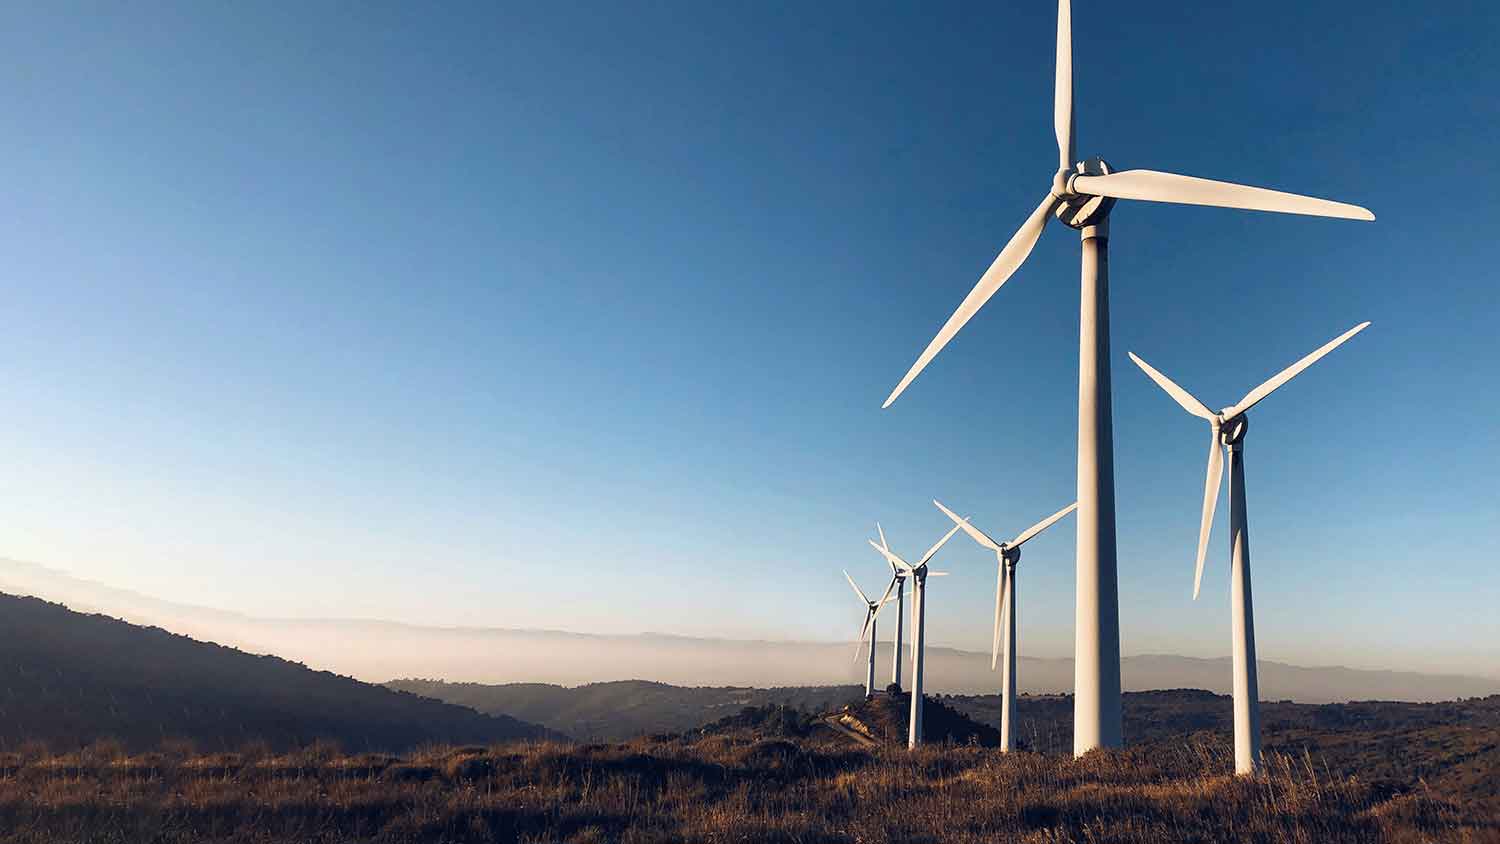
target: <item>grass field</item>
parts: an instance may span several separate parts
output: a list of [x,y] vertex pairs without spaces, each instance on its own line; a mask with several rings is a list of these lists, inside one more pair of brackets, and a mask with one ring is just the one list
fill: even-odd
[[483,748],[432,748],[402,756],[347,755],[326,744],[285,755],[255,750],[201,755],[185,745],[167,745],[156,752],[133,755],[105,742],[68,755],[25,750],[0,755],[0,839],[16,842],[327,842],[351,840],[479,842],[787,842],[1200,841],[1343,842],[1500,841],[1500,825],[1491,806],[1412,784],[1409,788],[1333,775],[1313,756],[1271,756],[1265,776],[1251,780],[1230,777],[1230,749],[1224,741],[1162,742],[1118,752],[1096,752],[1081,759],[1031,753],[1002,754],[977,746],[930,746],[914,753],[894,748],[857,749],[807,718],[797,717],[606,746],[542,742]]

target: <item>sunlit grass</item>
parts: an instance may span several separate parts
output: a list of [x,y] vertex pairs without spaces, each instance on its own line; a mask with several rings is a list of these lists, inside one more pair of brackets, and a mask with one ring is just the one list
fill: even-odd
[[17,842],[100,841],[381,841],[630,842],[1139,841],[1395,842],[1500,840],[1500,826],[1487,811],[1419,788],[1397,796],[1354,778],[1329,776],[1311,757],[1270,756],[1265,774],[1252,780],[1232,777],[1230,748],[1214,740],[1090,754],[1081,759],[957,746],[866,750],[843,746],[829,737],[769,738],[748,731],[691,738],[644,740],[614,745],[523,744],[491,747],[430,747],[402,756],[341,753],[328,744],[276,755],[263,749],[199,754],[182,744],[133,756],[108,743],[62,754],[31,749],[0,755],[0,838]]

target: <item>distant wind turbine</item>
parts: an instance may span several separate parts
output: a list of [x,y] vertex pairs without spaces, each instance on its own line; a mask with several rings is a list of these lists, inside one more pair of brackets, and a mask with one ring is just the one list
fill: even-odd
[[876,623],[879,610],[891,600],[889,587],[880,600],[872,601],[862,591],[853,580],[846,569],[844,575],[849,584],[866,608],[866,612],[858,640],[858,646],[854,657],[857,661],[860,650],[864,649],[867,633],[869,641],[866,683],[866,699],[874,694],[875,677]]
[[1099,157],[1077,161],[1074,148],[1073,61],[1070,0],[1058,0],[1053,125],[1058,149],[1058,164],[1047,193],[885,400],[883,407],[889,407],[934,358],[1028,258],[1051,217],[1080,232],[1082,251],[1077,479],[1077,531],[1075,613],[1074,753],[1078,756],[1097,746],[1116,747],[1122,743],[1118,596],[1113,470],[1108,275],[1108,217],[1117,199],[1128,199],[1373,221],[1372,212],[1359,206],[1259,188],[1145,169],[1115,171]]
[[869,544],[879,552],[905,575],[912,577],[914,585],[913,592],[912,623],[913,632],[912,649],[912,683],[908,743],[908,748],[915,748],[922,740],[923,677],[925,642],[925,581],[928,576],[944,576],[945,572],[930,572],[927,567],[928,562],[959,529],[956,525],[925,553],[914,566],[892,552],[871,540]]
[[998,573],[995,609],[995,622],[992,643],[992,671],[996,666],[998,655],[1001,651],[1002,627],[1004,631],[1005,668],[1002,673],[1001,750],[1006,753],[1013,749],[1013,717],[1017,687],[1016,663],[1017,659],[1016,642],[1017,610],[1015,590],[1015,568],[1020,558],[1022,545],[1077,508],[1076,501],[1024,531],[1008,543],[996,541],[935,499],[934,504],[980,545],[996,552]]
[[[888,558],[886,563],[890,568],[895,588],[896,609],[893,647],[892,683],[898,690],[901,686],[902,652],[904,612],[904,592],[905,573]],[[876,522],[882,553],[889,550],[883,530],[878,522]]]
[[1312,364],[1370,325],[1363,322],[1301,359],[1245,395],[1239,402],[1216,413],[1132,352],[1129,357],[1188,413],[1209,421],[1211,436],[1194,580],[1194,600],[1199,594],[1206,551],[1225,463],[1221,449],[1229,449],[1232,639],[1235,755],[1236,774],[1254,774],[1261,766],[1256,655],[1255,649],[1243,457],[1243,440],[1248,428],[1247,411]]

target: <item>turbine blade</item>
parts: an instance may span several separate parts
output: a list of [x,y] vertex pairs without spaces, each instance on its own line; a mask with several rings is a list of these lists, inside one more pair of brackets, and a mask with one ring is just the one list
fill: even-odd
[[924,565],[955,535],[965,522],[960,522],[960,524],[956,525],[926,552],[922,557],[917,567]]
[[1130,351],[1127,356],[1161,388],[1181,406],[1191,414],[1207,420],[1215,419],[1216,415],[1189,393]]
[[854,651],[849,664],[852,666],[858,663],[862,654],[864,653],[865,641],[864,631],[862,630]]
[[1055,82],[1054,126],[1059,152],[1059,168],[1065,170],[1070,168],[1074,161],[1074,143],[1075,125],[1073,112],[1072,46],[1071,39],[1071,13],[1070,0],[1059,0],[1058,9]]
[[[1005,578],[1005,595],[1003,603],[1003,610],[1000,622],[1001,626],[1000,631],[997,631],[997,636],[1001,636],[1003,642],[1004,628],[1009,626],[1012,614],[1016,611],[1013,605],[1013,581],[1015,574],[1013,570],[1007,570]],[[1009,663],[1009,645],[1007,641],[1001,650],[1001,655],[1006,657]]]
[[911,573],[915,568],[907,563],[893,552],[878,545],[871,539],[869,543],[876,551],[884,556],[892,565],[897,567],[905,574]]
[[995,607],[992,646],[992,661],[991,665],[992,671],[996,669],[998,662],[998,657],[1001,634],[1002,607],[1005,596],[1006,580],[1006,569],[1001,561],[997,566],[997,583],[995,599]]
[[1100,176],[1080,176],[1073,180],[1072,188],[1080,193],[1126,199],[1221,207],[1270,212],[1373,221],[1376,217],[1367,209],[1355,205],[1272,190],[1151,170],[1127,170]]
[[1029,528],[1010,543],[1010,547],[1019,547],[1077,508],[1077,501]]
[[867,605],[869,604],[869,600],[862,591],[855,583],[845,569],[843,572],[851,587],[859,598],[863,602]]
[[1223,462],[1222,446],[1219,441],[1220,427],[1215,423],[1211,428],[1211,440],[1207,468],[1203,506],[1200,525],[1200,535],[1197,552],[1194,585],[1194,600],[1198,598],[1207,546],[1210,535],[1222,476]]
[[885,592],[876,606],[873,613],[877,616],[881,608],[888,602],[894,599],[891,594],[898,582],[895,578],[892,578]]
[[[877,522],[877,531],[880,538],[880,544],[881,548],[888,550],[888,545],[882,528],[879,522]],[[894,563],[889,560],[887,560],[893,574],[898,571]]]
[[1225,412],[1225,418],[1230,418],[1246,411],[1307,368],[1371,324],[1368,320],[1357,325],[1290,366],[1250,392],[1237,404]]
[[888,408],[927,365],[1008,279],[1030,254],[1039,238],[1057,201],[1050,192],[1004,247],[989,268],[944,325],[884,402],[881,408]]
[[1000,547],[997,542],[962,518],[934,498],[933,503],[957,525],[979,544],[991,550],[999,551]]
[[951,573],[944,571],[929,571],[926,576],[932,577],[936,577],[947,576]]

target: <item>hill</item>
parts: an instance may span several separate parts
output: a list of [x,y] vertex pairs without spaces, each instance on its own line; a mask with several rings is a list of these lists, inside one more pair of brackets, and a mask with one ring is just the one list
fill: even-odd
[[[715,639],[657,634],[597,635],[561,631],[476,627],[435,627],[366,620],[269,619],[168,602],[78,578],[41,566],[0,558],[0,591],[31,595],[142,624],[153,625],[256,653],[272,653],[368,681],[383,682],[395,677],[441,677],[448,680],[494,684],[533,682],[570,686],[637,679],[687,686],[744,687],[810,687],[863,682],[862,666],[851,666],[846,643]],[[1500,676],[1476,677],[1437,673],[1298,666],[1263,658],[1259,660],[1260,691],[1266,699],[1321,703],[1371,699],[1433,701],[1500,693]],[[1175,655],[1135,655],[1122,660],[1122,680],[1126,691],[1192,687],[1229,694],[1232,674],[1227,658],[1198,658]],[[926,673],[929,693],[988,694],[998,689],[988,654],[928,644]],[[1020,691],[1041,694],[1070,693],[1074,674],[1072,660],[1022,656],[1019,660]],[[892,659],[889,640],[876,648],[883,679]]]
[[165,738],[187,739],[205,748],[231,748],[253,741],[284,749],[318,740],[332,740],[350,749],[400,750],[431,742],[486,743],[549,737],[547,729],[506,716],[486,716],[470,709],[361,682],[270,656],[259,656],[98,615],[85,615],[36,599],[0,594],[0,747],[14,748],[36,742],[55,748],[74,748],[105,738],[132,748],[154,747]]
[[489,685],[473,683],[450,683],[437,680],[405,679],[386,683],[391,688],[464,706],[486,713],[507,715],[544,726],[582,740],[622,740],[644,735],[685,731],[738,712],[747,707],[783,706],[812,711],[828,711],[864,697],[860,686],[821,686],[760,689],[745,687],[683,687],[640,680],[593,683],[575,687],[536,683]]
[[[847,705],[832,715],[831,721],[878,744],[894,747],[905,747],[908,740],[911,702],[911,693],[885,691]],[[997,727],[980,723],[937,698],[924,696],[923,719],[923,739],[929,743],[989,747],[999,747],[1000,734]]]

